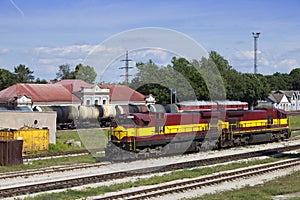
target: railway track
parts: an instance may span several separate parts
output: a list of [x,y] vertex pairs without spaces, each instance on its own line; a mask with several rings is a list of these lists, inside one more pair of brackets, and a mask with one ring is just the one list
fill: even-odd
[[[94,150],[81,149],[83,150],[78,150],[65,152],[51,153],[39,154],[35,154],[23,155],[23,159],[26,160],[41,159],[45,159],[62,156],[73,156],[85,154],[89,154],[90,152],[91,151],[97,152],[98,151],[104,153],[104,151]],[[297,137],[293,138],[289,138],[289,140],[299,140],[300,138],[300,137]],[[294,128],[296,129],[291,129],[291,131],[300,131],[300,128]],[[100,161],[105,161],[104,159]]]
[[24,171],[10,172],[0,173],[0,180],[19,177],[25,177],[43,174],[49,174],[53,173],[70,171],[75,170],[91,168],[102,167],[110,164],[107,162],[100,162],[102,163],[90,164],[77,164],[69,166],[58,166],[50,167],[39,169],[26,170]]
[[111,195],[107,195],[103,197],[98,197],[92,199],[94,200],[111,200],[116,199],[139,200],[146,199],[156,197],[160,197],[164,195],[177,193],[180,192],[184,192],[190,190],[197,189],[226,182],[230,182],[241,179],[260,175],[275,171],[297,166],[300,165],[300,159],[298,158],[296,159],[291,159],[274,163],[251,167],[237,170],[228,172],[223,172],[212,175],[205,176],[184,181],[180,181],[175,183],[169,183],[162,185],[156,186],[152,186],[145,189],[140,189],[138,190]]
[[[96,150],[89,150],[84,149],[82,150],[78,150],[66,152],[51,153],[45,154],[37,154],[27,155],[23,155],[23,160],[24,160],[26,164],[26,162],[31,163],[29,162],[33,160],[44,159],[50,159],[56,157],[60,157],[73,156],[89,154],[90,152],[91,151],[97,152]],[[291,141],[295,140],[299,140],[300,138],[300,136],[297,136],[295,137],[287,139]],[[101,158],[100,157],[96,159],[100,159],[101,160],[97,160],[103,162],[108,161],[104,158],[105,157]],[[299,131],[300,129],[300,128],[298,129],[293,129],[293,131]],[[103,151],[98,151],[99,154],[100,153],[106,153]],[[140,160],[147,159],[149,158],[139,158]],[[165,157],[172,156],[174,155],[169,155]]]
[[71,151],[65,152],[51,153],[39,154],[35,154],[23,155],[23,159],[32,159],[45,158],[49,157],[49,158],[53,157],[62,156],[74,155],[81,154],[88,154],[89,152],[88,150],[84,149],[82,150]]
[[272,149],[231,155],[213,158],[210,158],[197,160],[166,165],[162,166],[158,166],[133,170],[129,170],[97,175],[87,176],[74,178],[70,178],[65,180],[54,181],[54,180],[48,182],[23,185],[23,186],[12,187],[0,189],[0,198],[10,197],[36,193],[46,191],[58,189],[64,189],[93,183],[97,183],[106,181],[111,180],[137,176],[155,173],[165,172],[182,169],[185,169],[202,166],[209,165],[231,161],[249,158],[260,156],[270,155],[282,152],[300,149],[300,145],[292,145],[294,146],[289,146]]

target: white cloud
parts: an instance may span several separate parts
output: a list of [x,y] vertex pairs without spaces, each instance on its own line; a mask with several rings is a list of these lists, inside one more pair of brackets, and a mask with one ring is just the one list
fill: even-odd
[[0,48],[0,54],[5,54],[9,52],[9,49],[7,48]]
[[158,48],[147,48],[143,49],[140,49],[131,53],[131,55],[136,62],[147,62],[150,58],[155,64],[160,65],[166,65],[170,63],[172,57],[177,56],[177,55],[164,49]]
[[40,47],[34,48],[32,52],[25,52],[32,57],[32,62],[35,74],[39,77],[42,77],[47,79],[51,79],[55,78],[59,66],[63,64],[68,64],[72,67],[74,67],[78,64],[83,62],[88,53],[95,47],[92,45],[83,44],[85,45],[74,45],[59,47]]
[[[246,50],[244,51],[236,51],[234,54],[233,59],[240,60],[250,60],[252,59],[253,61],[254,55],[254,51],[250,51]],[[261,54],[261,51],[258,50],[257,53],[257,55]]]
[[57,57],[70,58],[78,57],[79,56],[84,57],[95,47],[91,45],[70,45],[72,46],[58,47],[53,47],[55,48],[49,47],[39,47],[34,49],[34,53],[41,57],[50,57],[48,56],[55,57],[53,56]]
[[[130,69],[129,74],[133,76],[138,72],[135,66],[137,62],[141,62],[145,63],[149,61],[150,58],[156,65],[161,66],[166,66],[171,63],[171,61],[172,57],[177,56],[177,55],[168,51],[164,49],[158,48],[140,48],[142,49],[138,49],[130,51],[129,52],[128,58],[133,61],[129,61],[129,67],[133,67],[131,68]],[[104,69],[99,73],[98,73],[101,77],[101,81],[117,81],[115,82],[121,81],[119,82],[124,81],[124,77],[119,77],[125,74],[124,69],[119,69],[125,66],[125,63],[120,60],[126,59],[125,58],[125,48],[121,53],[119,57],[118,57]]]
[[[288,73],[293,69],[297,67],[300,67],[298,62],[296,59],[292,58],[287,58],[286,54],[282,55],[282,54],[271,53],[270,51],[257,51],[257,60],[258,72],[264,74],[272,74],[276,72],[287,73]],[[253,71],[254,53],[255,52],[246,50],[244,51],[238,51],[234,52],[233,57],[229,59],[232,66],[239,71],[246,73],[252,73]]]
[[283,60],[273,66],[277,69],[283,69],[287,71],[287,73],[291,71],[291,70],[295,68],[299,68],[300,67],[299,64],[296,59],[287,59]]

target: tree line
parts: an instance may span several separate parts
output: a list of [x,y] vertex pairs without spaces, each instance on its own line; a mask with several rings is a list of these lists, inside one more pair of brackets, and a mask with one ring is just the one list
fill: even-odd
[[[28,67],[23,64],[21,64],[16,67],[14,67],[14,71],[12,73],[8,70],[0,68],[0,90],[2,90],[8,87],[17,83],[36,83],[41,84],[50,82],[45,79],[35,78],[34,73],[34,71],[31,71]],[[68,64],[63,64],[65,65],[60,65],[58,68],[58,72],[56,73],[56,77],[53,79],[49,81],[52,82],[56,82],[65,79],[80,79],[84,81],[92,84],[95,80],[97,75],[93,67],[86,65],[87,66],[80,64],[76,65],[75,69],[73,70],[71,66]]]
[[[232,67],[229,62],[215,51],[211,51],[208,58],[203,58],[200,60],[189,61],[184,58],[173,58],[170,65],[164,66],[158,66],[150,60],[146,63],[137,63],[138,72],[129,85],[144,94],[153,94],[156,98],[157,102],[165,104],[170,103],[172,94],[172,102],[188,100],[220,100],[218,99],[237,100],[247,102],[250,106],[254,106],[257,100],[263,100],[269,95],[272,90],[300,90],[300,68],[293,69],[289,74],[276,72],[272,75],[268,75],[244,73],[239,72]],[[170,93],[170,88],[177,93]]]
[[[158,103],[167,104],[171,102],[189,100],[220,100],[218,99],[237,100],[247,102],[253,106],[259,99],[263,100],[269,95],[272,90],[300,90],[300,68],[293,69],[289,74],[276,72],[272,75],[268,75],[244,73],[239,72],[232,67],[227,60],[215,51],[210,51],[208,58],[203,57],[201,60],[194,60],[190,61],[184,58],[173,57],[170,64],[165,66],[159,66],[151,60],[145,63],[137,63],[136,67],[138,71],[129,84],[129,86],[143,94],[150,94],[154,95]],[[16,83],[47,83],[47,80],[34,77],[34,72],[30,70],[27,66],[21,64],[14,68],[14,73],[0,67],[0,90],[4,89]],[[74,69],[69,64],[59,65],[55,78],[49,81],[56,82],[65,79],[80,79],[91,84],[94,83],[97,75],[93,67],[87,65],[85,66],[81,64],[76,65]]]

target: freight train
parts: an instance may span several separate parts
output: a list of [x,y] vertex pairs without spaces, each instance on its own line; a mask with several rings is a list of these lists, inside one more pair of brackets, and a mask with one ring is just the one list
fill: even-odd
[[56,122],[57,126],[57,129],[71,129],[78,128],[101,127],[109,127],[114,123],[114,119],[119,116],[124,114],[133,113],[144,113],[153,112],[172,113],[185,112],[204,111],[208,111],[216,109],[219,110],[223,109],[230,110],[248,110],[248,104],[243,102],[235,101],[218,101],[214,102],[198,101],[188,101],[175,104],[171,104],[163,105],[159,104],[141,105],[127,104],[129,105],[98,105],[86,106],[82,105],[78,106],[59,106],[55,105],[51,106],[35,106],[32,111],[38,111],[42,112],[53,111],[57,113],[57,118]]
[[57,126],[57,129],[71,129],[78,128],[101,127],[109,127],[116,114],[115,107],[108,105],[95,105],[93,106],[38,106],[34,107],[33,111],[46,112],[56,112],[57,114],[56,122]]
[[224,110],[194,111],[171,113],[160,112],[138,113],[132,113],[119,116],[114,127],[109,130],[109,141],[105,150],[105,154],[108,159],[114,161],[143,158],[155,156],[192,152],[197,152],[202,150],[224,148],[235,146],[277,141],[289,138],[290,134],[287,115],[283,110],[273,109],[251,110],[226,110],[223,106]]
[[142,113],[150,111],[146,105],[132,105],[117,105],[116,106],[110,105],[98,105],[86,106],[82,105],[78,106],[35,106],[32,111],[47,112],[56,112],[57,114],[56,122],[57,126],[57,129],[72,129],[79,128],[102,127],[109,127],[113,123],[116,116],[121,115],[127,113]]

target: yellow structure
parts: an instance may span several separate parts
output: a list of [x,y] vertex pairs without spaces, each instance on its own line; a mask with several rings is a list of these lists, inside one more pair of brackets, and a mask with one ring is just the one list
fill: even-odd
[[23,147],[22,152],[41,151],[45,151],[49,150],[49,129],[22,129],[16,130],[11,129],[7,130],[0,130],[0,140],[23,140]]

